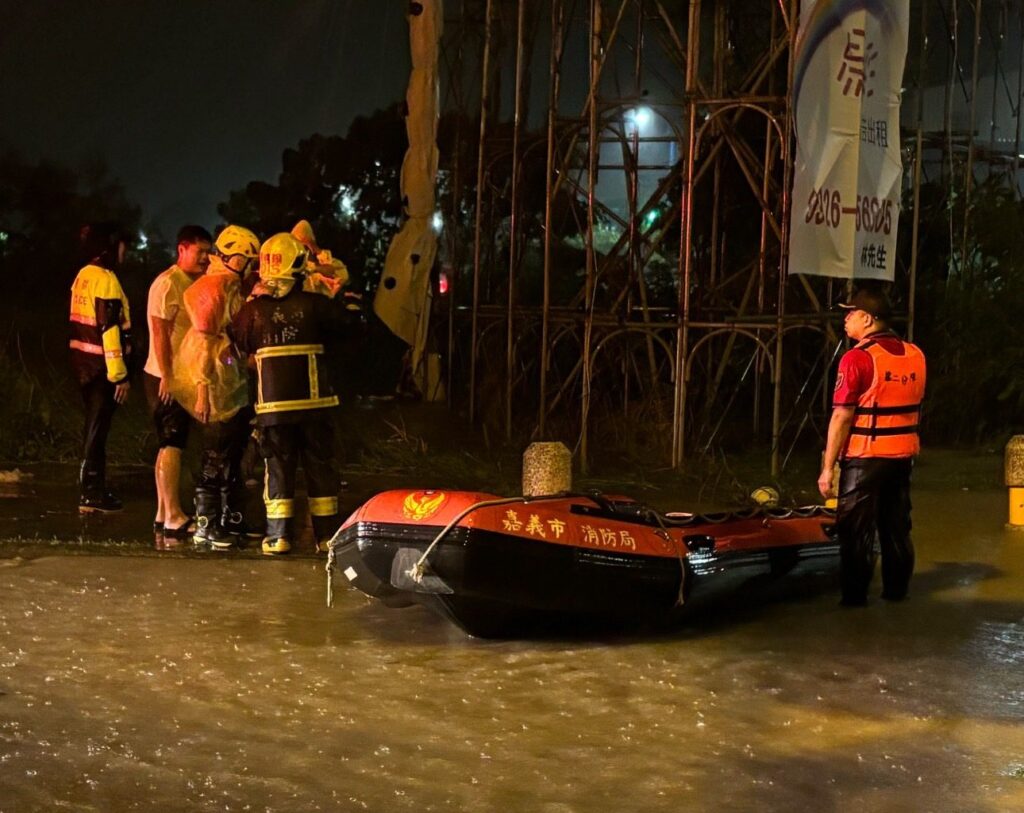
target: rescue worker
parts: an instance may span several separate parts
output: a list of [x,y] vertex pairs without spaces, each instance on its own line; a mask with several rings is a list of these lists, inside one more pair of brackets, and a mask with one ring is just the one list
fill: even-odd
[[240,463],[250,431],[251,410],[249,400],[247,373],[242,363],[233,355],[226,332],[228,324],[243,304],[241,280],[259,259],[259,240],[253,232],[240,226],[228,225],[217,236],[207,272],[184,291],[182,304],[191,322],[174,362],[177,369],[172,382],[171,394],[201,424],[202,438],[201,468],[195,496],[195,544],[220,549],[232,548],[235,534],[245,531],[241,508],[243,486],[240,481]]
[[113,223],[97,223],[83,227],[80,237],[84,265],[78,273],[71,288],[69,345],[72,365],[84,401],[85,419],[83,438],[83,457],[80,470],[79,513],[115,512],[123,509],[122,501],[107,490],[105,446],[116,406],[125,402],[129,391],[128,365],[131,349],[131,325],[129,303],[115,272],[124,260],[126,244],[119,227]]
[[878,290],[863,288],[839,307],[845,309],[845,332],[857,344],[840,359],[824,456],[818,486],[823,496],[830,497],[834,464],[840,462],[836,529],[840,546],[842,605],[865,606],[875,564],[875,539],[879,539],[882,561],[883,598],[896,601],[906,597],[914,566],[914,551],[911,539],[911,511],[910,486],[913,458],[919,451],[918,423],[926,382],[926,360],[918,346],[902,340],[890,329],[891,309],[885,294]]
[[167,540],[183,541],[190,538],[193,532],[191,519],[182,509],[179,490],[182,451],[186,446],[191,419],[188,412],[173,398],[172,389],[175,372],[175,359],[191,324],[183,302],[184,292],[207,270],[213,237],[201,226],[186,225],[179,230],[177,242],[177,262],[156,277],[149,290],[147,313],[150,331],[150,348],[144,370],[147,399],[151,407],[159,448],[154,471],[158,501],[153,530]]
[[266,466],[264,499],[267,513],[267,530],[261,547],[264,555],[288,554],[294,540],[294,498],[296,473],[300,458],[305,474],[314,534],[320,551],[338,527],[338,477],[334,465],[332,410],[339,402],[331,387],[324,356],[324,343],[333,336],[343,335],[352,317],[340,301],[304,289],[302,282],[308,262],[308,250],[289,233],[277,233],[260,247],[259,283],[230,325],[229,333],[237,349],[254,359],[259,390],[255,407],[261,450]]
[[308,291],[319,293],[332,297],[336,296],[351,281],[347,267],[341,260],[334,258],[329,250],[320,248],[317,243],[313,229],[308,220],[302,219],[294,226],[290,234],[306,247],[308,254],[306,276],[302,286]]

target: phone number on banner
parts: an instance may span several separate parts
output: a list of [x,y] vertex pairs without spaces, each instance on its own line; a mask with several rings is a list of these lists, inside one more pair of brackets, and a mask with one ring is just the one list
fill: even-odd
[[892,225],[893,200],[857,195],[857,206],[844,206],[840,191],[835,189],[822,188],[812,190],[809,196],[805,213],[805,223],[825,226],[829,228],[838,228],[844,215],[855,215],[856,230],[871,233],[890,234]]

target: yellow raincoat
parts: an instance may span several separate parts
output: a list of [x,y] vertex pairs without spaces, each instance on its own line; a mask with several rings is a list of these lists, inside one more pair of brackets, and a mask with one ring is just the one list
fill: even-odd
[[224,265],[220,257],[212,256],[207,272],[187,289],[184,295],[184,305],[190,320],[190,325],[175,359],[172,392],[176,400],[196,418],[198,414],[197,403],[200,384],[206,384],[209,398],[209,422],[221,422],[229,419],[248,403],[247,371],[244,363],[233,356],[225,328],[243,304],[240,276]]

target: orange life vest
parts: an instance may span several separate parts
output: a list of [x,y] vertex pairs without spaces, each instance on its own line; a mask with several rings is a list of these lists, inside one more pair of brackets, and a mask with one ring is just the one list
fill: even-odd
[[904,355],[895,355],[885,350],[880,343],[869,337],[858,343],[857,348],[870,354],[873,364],[873,377],[870,387],[859,397],[847,445],[843,456],[847,458],[904,458],[916,455],[920,449],[918,426],[921,403],[925,392],[926,366],[924,355],[916,345],[903,341]]

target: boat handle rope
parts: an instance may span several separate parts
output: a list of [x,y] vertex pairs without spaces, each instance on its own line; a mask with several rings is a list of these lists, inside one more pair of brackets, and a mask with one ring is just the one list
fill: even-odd
[[685,602],[685,595],[686,573],[685,558],[682,552],[682,542],[674,539],[666,526],[660,513],[656,510],[650,509],[650,513],[654,515],[665,540],[671,543],[673,550],[676,554],[680,567],[680,583],[675,606],[680,608]]

